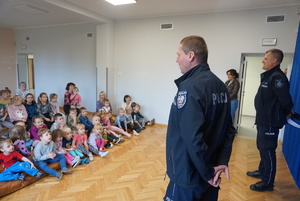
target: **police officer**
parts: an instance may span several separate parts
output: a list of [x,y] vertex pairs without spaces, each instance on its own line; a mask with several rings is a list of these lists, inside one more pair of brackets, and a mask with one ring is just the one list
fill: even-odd
[[188,36],[181,40],[177,53],[177,62],[183,75],[174,82],[178,88],[176,95],[172,104],[169,119],[166,142],[166,151],[167,173],[170,179],[164,200],[171,201],[217,200],[220,181],[220,175],[223,171],[229,180],[228,162],[231,154],[232,144],[235,133],[232,123],[230,112],[230,101],[228,92],[223,82],[212,73],[207,63],[208,50],[205,42],[203,38],[199,36]]
[[272,49],[267,51],[262,62],[265,72],[261,74],[261,83],[255,98],[256,119],[255,123],[257,126],[257,147],[260,153],[260,157],[261,159],[259,165],[258,170],[251,172],[247,172],[248,177],[261,178],[262,181],[259,182],[250,186],[251,190],[262,192],[265,191],[273,191],[275,175],[276,173],[276,151],[277,146],[279,129],[280,129],[287,123],[286,116],[291,116],[293,104],[289,91],[289,83],[287,78],[280,68],[283,57],[282,51],[278,49]]

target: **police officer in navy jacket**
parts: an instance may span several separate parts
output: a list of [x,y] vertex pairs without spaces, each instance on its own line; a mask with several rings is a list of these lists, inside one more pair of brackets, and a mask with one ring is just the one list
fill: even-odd
[[232,121],[230,113],[230,101],[228,92],[223,82],[215,75],[211,72],[207,62],[208,53],[206,44],[203,38],[198,36],[188,36],[181,41],[177,52],[177,62],[183,75],[175,81],[178,89],[172,104],[169,118],[166,142],[166,151],[167,173],[170,179],[164,200],[171,201],[217,200],[220,181],[220,173],[225,172],[228,179],[229,177],[228,163],[231,153],[233,140],[236,132],[232,125]]
[[262,62],[265,72],[261,74],[261,82],[255,97],[256,118],[255,123],[257,126],[257,147],[260,153],[261,160],[257,171],[247,172],[247,175],[253,177],[263,179],[250,187],[251,190],[262,192],[265,191],[273,191],[275,175],[276,173],[276,151],[277,146],[279,129],[281,129],[287,122],[286,116],[291,116],[293,104],[291,96],[289,92],[289,83],[287,78],[280,68],[283,57],[283,52],[278,49],[272,49],[267,51]]

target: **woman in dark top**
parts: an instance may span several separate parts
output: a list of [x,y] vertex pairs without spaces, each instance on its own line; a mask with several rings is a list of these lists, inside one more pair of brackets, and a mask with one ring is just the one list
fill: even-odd
[[236,110],[238,106],[238,93],[240,88],[240,84],[238,80],[237,79],[239,75],[236,71],[235,69],[231,69],[226,72],[228,77],[228,79],[225,83],[225,85],[227,88],[230,96],[231,106],[231,113],[232,119],[234,119],[234,115]]

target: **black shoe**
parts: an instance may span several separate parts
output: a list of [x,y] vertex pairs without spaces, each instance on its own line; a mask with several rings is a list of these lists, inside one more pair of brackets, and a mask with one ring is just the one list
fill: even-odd
[[262,178],[262,176],[259,170],[258,170],[251,172],[249,171],[246,173],[248,177],[249,176],[255,178]]
[[258,182],[255,184],[250,185],[250,189],[254,191],[262,192],[269,191],[273,191],[273,187],[269,187],[264,185],[261,180],[260,182]]
[[26,177],[24,173],[20,173],[18,176],[18,180],[21,180],[23,183],[26,179]]
[[44,175],[42,174],[44,173],[38,172],[35,174],[35,178],[39,179],[40,178]]

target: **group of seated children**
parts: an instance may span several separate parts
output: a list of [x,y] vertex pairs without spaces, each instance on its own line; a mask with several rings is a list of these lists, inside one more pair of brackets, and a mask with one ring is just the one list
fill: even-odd
[[[136,136],[144,129],[146,125],[154,125],[154,120],[148,121],[139,113],[140,105],[133,103],[124,109],[122,108],[118,109],[118,115],[115,119],[111,113],[110,103],[108,99],[104,100],[105,105],[92,115],[90,122],[86,108],[81,107],[79,117],[77,114],[77,108],[71,108],[67,117],[60,112],[57,103],[57,94],[51,94],[49,102],[47,93],[41,93],[38,98],[38,103],[35,102],[33,94],[29,93],[25,94],[25,100],[19,95],[14,96],[12,104],[3,104],[6,96],[7,91],[3,90],[0,93],[1,98],[0,103],[0,127],[2,130],[2,125],[7,127],[7,132],[2,135],[0,139],[0,161],[3,171],[0,175],[0,181],[5,181],[18,180],[25,181],[26,177],[23,171],[34,177],[39,178],[43,175],[37,168],[62,180],[63,174],[68,174],[73,173],[71,169],[67,168],[67,164],[74,168],[79,164],[88,163],[94,159],[93,154],[102,157],[108,156],[109,152],[105,150],[125,140],[122,136],[131,137],[130,131]],[[61,171],[57,171],[51,168],[48,164],[55,162],[60,162]],[[33,157],[29,151],[33,151]]]

